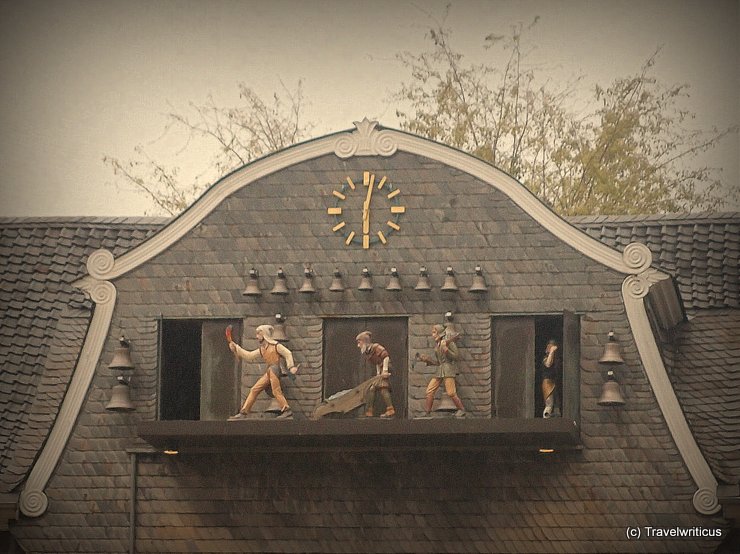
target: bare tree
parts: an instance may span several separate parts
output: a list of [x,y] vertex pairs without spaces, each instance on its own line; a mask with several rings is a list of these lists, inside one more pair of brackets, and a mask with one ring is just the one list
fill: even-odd
[[[269,103],[265,101],[252,89],[243,83],[239,84],[240,98],[244,104],[235,107],[223,108],[217,106],[210,95],[202,105],[191,102],[187,113],[169,112],[166,132],[176,128],[184,131],[189,139],[203,139],[213,148],[214,154],[209,166],[215,176],[221,176],[255,159],[288,146],[306,138],[312,126],[303,122],[304,100],[300,81],[293,92],[283,86],[281,93],[275,93]],[[125,161],[106,155],[102,160],[113,169],[114,175],[154,202],[158,212],[173,215],[185,209],[207,187],[197,179],[189,183],[181,183],[179,167],[168,167],[152,158],[140,144],[135,149],[135,157]]]
[[508,36],[490,35],[484,39],[485,50],[502,49],[507,60],[501,67],[493,64],[466,64],[462,55],[450,45],[450,32],[440,23],[428,33],[432,49],[418,54],[404,53],[398,56],[411,75],[392,96],[401,107],[396,112],[404,129],[457,147],[500,167],[524,183],[537,196],[561,214],[616,214],[672,212],[719,208],[734,188],[722,186],[718,169],[697,163],[698,155],[716,146],[727,135],[738,131],[737,123],[724,129],[698,130],[686,127],[694,115],[681,107],[688,85],[663,85],[651,74],[658,52],[651,56],[636,75],[617,79],[606,88],[595,86],[592,101],[577,113],[573,108],[579,77],[558,86],[540,77],[544,70],[525,63],[527,55],[522,46],[526,31],[537,22],[536,18],[529,27],[515,25]]

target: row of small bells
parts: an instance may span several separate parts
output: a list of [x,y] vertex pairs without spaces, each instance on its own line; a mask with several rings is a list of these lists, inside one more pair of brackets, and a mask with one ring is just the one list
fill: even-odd
[[[249,281],[242,294],[246,296],[259,296],[263,293],[259,285],[259,272],[253,267],[249,272]],[[471,287],[467,291],[479,294],[487,292],[488,288],[480,266],[476,266]],[[289,295],[286,275],[282,268],[279,268],[275,282],[270,294],[277,295]],[[313,294],[317,292],[314,283],[314,271],[307,267],[304,271],[304,280],[297,292],[305,294]],[[453,267],[449,266],[446,270],[445,280],[440,290],[444,292],[455,292],[459,291]],[[426,267],[422,266],[419,272],[419,279],[414,287],[415,291],[431,291],[432,287]],[[392,266],[388,283],[384,290],[391,291],[399,291],[403,290],[397,268]],[[372,274],[366,266],[363,270],[358,290],[363,291],[373,291]],[[328,291],[335,292],[343,292],[345,288],[340,270],[336,268]]]

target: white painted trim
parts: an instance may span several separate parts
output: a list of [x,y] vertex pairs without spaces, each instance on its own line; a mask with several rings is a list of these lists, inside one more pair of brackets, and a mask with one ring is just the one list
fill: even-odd
[[557,237],[591,259],[624,274],[631,274],[647,269],[640,256],[623,258],[622,254],[566,222],[543,204],[518,181],[491,165],[466,153],[420,137],[389,129],[376,129],[376,122],[355,122],[356,130],[328,136],[291,147],[254,162],[228,175],[214,185],[189,208],[154,236],[114,261],[110,253],[96,252],[90,256],[88,264],[90,275],[97,279],[112,280],[132,270],[168,248],[198,224],[224,200],[239,189],[284,168],[324,155],[332,153],[343,158],[353,155],[378,155],[387,156],[399,150],[426,157],[468,173],[499,190]]
[[699,448],[689,427],[669,378],[651,327],[644,301],[651,285],[669,277],[659,274],[652,269],[640,274],[627,277],[623,282],[622,293],[626,312],[641,360],[662,413],[681,456],[698,488],[693,497],[694,508],[701,514],[710,515],[717,513],[721,509],[717,496],[717,482]]
[[48,499],[44,491],[50,477],[59,460],[73,429],[93,377],[109,328],[113,313],[117,293],[113,284],[107,281],[88,281],[85,289],[96,305],[80,356],[58,414],[48,438],[38,458],[35,462],[19,499],[19,507],[24,516],[37,517],[43,514],[48,506]]

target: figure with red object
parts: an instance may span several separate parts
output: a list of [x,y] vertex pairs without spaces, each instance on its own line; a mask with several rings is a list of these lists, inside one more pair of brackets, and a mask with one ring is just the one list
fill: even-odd
[[239,412],[228,419],[231,421],[246,419],[259,394],[269,388],[280,406],[281,412],[277,419],[284,419],[292,416],[292,412],[282,391],[280,380],[282,375],[281,362],[285,364],[293,379],[299,368],[294,362],[293,356],[290,350],[273,338],[274,329],[272,325],[261,325],[256,328],[255,336],[259,345],[257,349],[248,351],[234,343],[230,325],[226,330],[226,337],[230,350],[238,357],[249,362],[254,362],[263,359],[266,364],[266,371],[252,387]]

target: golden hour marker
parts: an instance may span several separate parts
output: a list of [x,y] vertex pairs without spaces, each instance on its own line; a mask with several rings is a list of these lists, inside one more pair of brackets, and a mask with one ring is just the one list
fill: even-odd
[[387,220],[387,225],[393,229],[397,231],[400,230],[400,226],[399,226],[395,223],[394,222],[389,220],[388,222]]
[[369,236],[370,235],[367,234],[363,235],[363,249],[369,249]]
[[396,214],[406,213],[405,212],[405,206],[392,206],[391,209],[391,213]]
[[369,171],[365,171],[363,174],[363,184],[364,186],[368,186],[369,181],[370,173]]
[[345,223],[347,222],[343,221],[339,223],[332,228],[332,231],[336,232],[338,230],[342,228],[347,224]]
[[346,200],[346,196],[340,192],[335,190],[332,194],[336,197],[342,200]]
[[341,215],[342,213],[342,208],[340,207],[331,207],[327,209],[327,213],[330,215]]
[[348,245],[351,243],[356,233],[353,230],[347,237],[345,241],[345,244]]
[[400,189],[396,189],[387,195],[387,199],[391,199],[400,194]]
[[349,186],[352,190],[355,190],[356,186],[349,176],[346,179],[347,182]]
[[387,177],[385,176],[384,176],[379,183],[377,188],[378,188],[380,191],[386,182]]
[[378,231],[377,234],[378,237],[382,244],[386,244],[387,242],[387,240],[382,231]]

